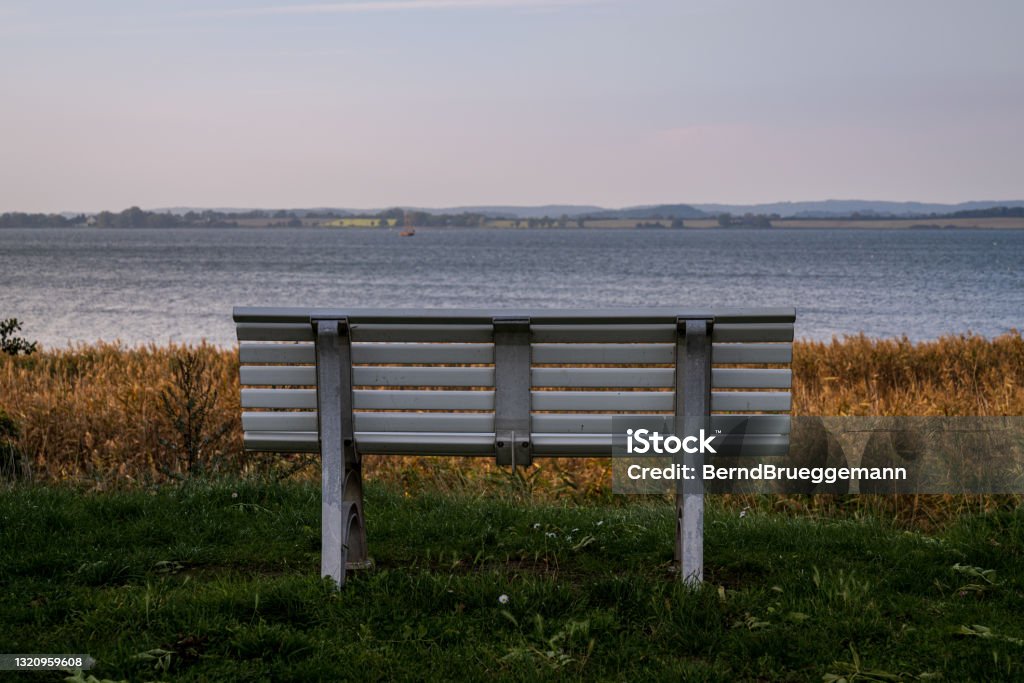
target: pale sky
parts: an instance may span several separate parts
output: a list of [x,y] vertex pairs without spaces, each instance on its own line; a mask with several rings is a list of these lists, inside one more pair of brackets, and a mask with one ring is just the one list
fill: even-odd
[[72,0],[0,0],[0,211],[118,210],[130,206],[282,207],[579,203],[609,206],[678,202],[757,202],[835,198],[935,201],[1024,198],[1024,2],[1009,0],[376,0],[308,3],[273,0],[92,1]]

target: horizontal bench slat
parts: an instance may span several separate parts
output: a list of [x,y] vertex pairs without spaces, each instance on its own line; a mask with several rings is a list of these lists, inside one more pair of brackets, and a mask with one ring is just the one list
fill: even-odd
[[[612,325],[581,325],[532,325],[533,341],[539,343],[587,342],[592,343],[643,343],[674,342],[676,334],[676,325],[652,324]],[[493,328],[489,325],[370,324],[353,324],[351,330],[353,342],[452,342],[485,343],[493,340]],[[793,338],[793,323],[724,323],[714,323],[712,338],[714,342],[791,342]],[[241,322],[236,325],[238,340],[243,341],[313,341],[313,332],[311,324],[294,323]]]
[[[402,454],[494,456],[494,433],[475,434],[413,433],[387,433],[357,432],[355,436],[358,447],[363,454]],[[251,451],[289,452],[320,452],[317,432],[244,432],[244,449]]]
[[784,411],[788,412],[791,408],[791,394],[787,392],[712,392],[711,409],[715,411],[743,412],[748,411]]
[[[536,411],[606,411],[661,412],[674,410],[674,392],[562,391],[532,391],[532,409]],[[494,410],[494,391],[355,390],[354,395],[354,408],[364,410]],[[316,409],[316,392],[312,389],[242,389],[242,408]],[[773,410],[789,411],[790,399],[789,392],[713,392],[712,409],[718,411]]]
[[[538,387],[621,388],[671,388],[675,384],[675,368],[572,368],[532,368],[532,385]],[[358,386],[493,386],[494,370],[490,367],[393,367],[357,366],[352,369],[353,383]],[[761,369],[730,368],[712,370],[712,385],[716,388],[788,388],[791,380],[791,371],[783,369]],[[314,366],[242,366],[240,370],[241,384],[246,385],[315,386],[316,375]]]
[[242,388],[241,393],[241,407],[244,408],[313,409],[317,408],[317,398],[315,389],[250,389]]
[[313,341],[313,331],[310,324],[294,323],[263,323],[254,322],[250,323],[238,323],[236,329],[238,341]]
[[[623,343],[619,344],[533,344],[533,362],[537,364],[584,364],[589,363],[602,364],[675,364],[675,346],[671,344],[641,344]],[[712,363],[731,364],[788,363],[792,361],[792,343],[724,343],[712,345]]]
[[312,366],[240,366],[240,381],[242,385],[310,386],[316,386],[316,368]]
[[[356,445],[362,453],[371,454],[475,455],[490,456],[494,454],[494,433],[437,433],[355,432]],[[612,434],[592,434],[536,433],[531,437],[535,456],[608,456],[612,454]],[[250,432],[244,434],[245,449],[252,451],[300,452],[319,452],[319,442],[316,432]],[[789,439],[788,435],[755,435],[737,439],[724,438],[716,448],[719,455],[760,457],[784,455],[788,450]]]
[[532,386],[541,387],[617,388],[626,387],[647,388],[675,386],[675,368],[533,368],[532,373]]
[[675,392],[653,392],[589,391],[585,392],[571,391],[533,391],[532,396],[532,409],[536,411],[641,411],[673,411]]
[[[612,434],[614,416],[598,414],[533,414],[531,428],[534,433]],[[630,416],[638,419],[649,416],[640,415]]]
[[313,344],[288,343],[242,343],[239,348],[239,357],[240,363],[313,364],[315,363],[315,348]]
[[405,454],[494,456],[494,433],[471,434],[416,433],[372,432],[356,432],[356,445],[363,454]]
[[[494,432],[494,414],[480,413],[377,413],[355,412],[354,417],[355,431],[388,432],[446,432],[451,433]],[[242,417],[244,431],[294,431],[298,432],[317,431],[317,412],[243,412]]]
[[732,457],[736,456],[755,457],[782,456],[787,455],[789,444],[789,434],[749,434],[742,436],[724,435],[716,439],[715,448],[717,456]]
[[444,342],[467,343],[488,343],[493,341],[493,328],[489,325],[420,325],[398,324],[358,324],[351,327],[352,342]]
[[[624,387],[649,388],[672,388],[675,383],[675,368],[536,368],[532,370],[533,386],[542,387],[617,388]],[[789,388],[791,381],[791,371],[786,369],[765,369],[726,368],[712,370],[712,387],[717,388]]]
[[[494,406],[494,391],[428,391],[406,390],[355,390],[354,395],[354,406],[358,410],[492,410]],[[317,409],[317,398],[315,389],[241,389],[241,408],[292,409]]]
[[354,323],[394,323],[398,322],[471,324],[488,322],[494,317],[530,318],[543,323],[572,323],[581,324],[605,321],[621,323],[638,323],[649,322],[672,323],[680,317],[686,318],[712,316],[721,321],[736,322],[794,322],[795,310],[791,307],[737,308],[733,307],[711,308],[642,307],[585,309],[581,308],[563,309],[541,308],[497,309],[469,309],[463,308],[435,309],[281,307],[250,307],[238,306],[232,311],[235,322],[306,322],[311,318],[347,318]]
[[[563,457],[596,456],[612,456],[612,436],[608,434],[553,434],[534,434],[533,440],[534,456]],[[717,455],[729,457],[736,456],[761,457],[785,455],[788,450],[789,439],[787,435],[771,435],[746,436],[742,441],[735,439],[725,439],[716,446]],[[669,457],[664,457],[665,465],[670,463]]]
[[494,432],[494,414],[480,413],[354,413],[355,430],[370,432],[426,432],[471,433]]
[[242,412],[242,419],[243,431],[248,432],[316,432],[318,428],[317,412]]
[[533,344],[532,349],[532,362],[536,364],[665,364],[674,362],[675,346],[668,344]]
[[[675,362],[675,346],[670,344],[533,344],[532,359],[534,364],[670,364]],[[429,364],[434,363],[493,364],[493,344],[431,343],[367,344],[352,345],[353,362],[359,364]],[[792,361],[792,345],[781,344],[714,344],[712,354],[712,362],[717,364],[788,363]],[[289,343],[243,343],[239,350],[240,363],[315,364],[315,348],[313,344]]]
[[[390,432],[442,432],[453,433],[494,432],[494,415],[486,413],[386,413],[354,412],[355,431]],[[613,433],[614,414],[532,414],[531,431],[538,433]],[[317,431],[317,412],[242,412],[243,430],[248,431],[300,432]],[[745,434],[784,434],[790,431],[790,416],[755,415],[751,416],[716,416],[711,418],[709,428],[729,434],[741,428]],[[664,416],[634,415],[630,419]],[[671,430],[671,421],[666,429]]]
[[740,324],[717,324],[713,325],[712,342],[792,342],[794,335],[793,323],[751,324],[744,323]]
[[[379,386],[493,386],[493,367],[392,367],[358,366],[351,369],[353,385]],[[316,370],[314,366],[241,366],[240,371],[241,385],[316,386]]]
[[404,364],[408,365],[425,364],[492,364],[494,359],[494,348],[492,344],[440,343],[401,343],[399,344],[353,344],[352,349],[353,362],[357,364]]
[[788,389],[791,384],[791,371],[786,369],[732,368],[717,368],[712,370],[712,388],[737,388]]
[[667,343],[674,342],[676,338],[676,325],[658,325],[639,324],[637,325],[535,325],[531,327],[533,344],[553,343]]
[[788,363],[792,362],[792,343],[747,343],[723,344],[712,344],[712,362],[718,364]]
[[389,367],[364,366],[352,368],[353,384],[359,386],[450,386],[454,387],[477,386],[494,386],[494,369],[490,367]]
[[789,415],[712,415],[709,420],[710,428],[714,430],[719,430],[726,434],[736,431],[748,434],[789,434],[791,430],[792,420]]
[[494,410],[494,390],[476,391],[371,390],[355,390],[354,395],[354,407],[358,410]]
[[[613,433],[613,426],[618,422],[619,431],[628,421],[649,418],[663,419],[668,418],[665,429],[671,432],[673,417],[661,415],[638,415],[621,416],[606,414],[533,414],[532,419],[532,432],[537,433],[556,433],[607,434]],[[728,416],[712,416],[709,423],[709,430],[719,430],[727,435],[733,433],[750,435],[759,434],[789,434],[791,426],[790,416],[781,415],[730,415]]]
[[319,435],[315,432],[244,432],[244,446],[246,450],[253,451],[286,452],[290,453],[305,452],[319,453]]
[[[488,344],[424,344],[407,343],[403,344],[353,344],[352,349],[353,364],[405,364],[409,365],[438,363],[451,364],[493,364],[493,346]],[[316,360],[314,344],[241,344],[239,351],[240,363],[314,364]]]

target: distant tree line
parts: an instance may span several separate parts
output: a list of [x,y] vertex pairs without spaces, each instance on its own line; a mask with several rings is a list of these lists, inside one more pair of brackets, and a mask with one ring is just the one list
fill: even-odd
[[0,228],[25,227],[67,227],[86,223],[86,215],[81,215],[68,218],[60,214],[9,212],[0,214]]
[[[103,228],[125,228],[130,229],[188,227],[236,227],[241,220],[264,220],[270,227],[301,227],[305,220],[356,218],[377,220],[380,226],[390,225],[389,220],[400,227],[407,222],[416,227],[483,227],[495,220],[508,221],[513,227],[544,228],[586,227],[587,220],[605,220],[603,216],[580,215],[571,217],[567,215],[523,218],[491,215],[477,212],[441,213],[397,208],[359,214],[347,211],[326,210],[268,210],[226,211],[206,210],[181,213],[147,211],[134,206],[119,212],[103,211],[94,215],[80,214],[67,216],[59,214],[12,212],[0,214],[0,228],[93,226]],[[966,210],[945,214],[930,214],[926,216],[903,216],[899,218],[924,218],[939,219],[965,218],[1024,217],[1024,207],[1001,206],[987,209]],[[779,214],[742,214],[722,213],[716,217],[719,227],[770,228],[773,221],[782,218]],[[653,215],[642,218],[635,226],[644,228],[669,226],[673,228],[684,228],[683,218]],[[845,216],[829,216],[829,220],[886,220],[894,217],[868,212],[854,212]],[[821,220],[807,216],[786,219]]]
[[120,212],[103,211],[92,216],[81,214],[70,216],[58,214],[28,213],[12,212],[0,214],[0,228],[31,227],[57,227],[90,226],[105,228],[157,228],[203,226],[237,226],[236,215],[214,211],[188,212],[184,214],[146,211],[136,207],[131,207]]
[[1001,206],[985,209],[956,211],[947,217],[962,218],[977,218],[1000,217],[1024,217],[1024,207],[1021,206],[1013,207]]
[[769,228],[772,226],[771,221],[776,220],[780,218],[779,214],[769,214],[771,215],[749,213],[739,216],[734,215],[730,213],[722,213],[717,218],[718,225],[721,227],[764,228]]
[[117,213],[106,211],[98,213],[88,224],[101,228],[121,228],[136,229],[202,226],[219,227],[237,226],[237,221],[229,219],[227,214],[215,211],[189,212],[180,215],[171,213],[146,211],[135,206]]
[[456,214],[438,214],[417,210],[406,211],[400,208],[393,208],[375,214],[371,214],[366,217],[386,219],[395,219],[397,225],[402,226],[407,220],[411,225],[417,227],[477,227],[486,225],[491,217],[485,214],[474,212],[464,212]]

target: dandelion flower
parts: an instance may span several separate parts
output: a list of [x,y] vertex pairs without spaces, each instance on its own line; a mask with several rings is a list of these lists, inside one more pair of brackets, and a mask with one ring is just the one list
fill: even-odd
[[501,604],[508,604],[510,599],[508,595],[507,594],[503,594],[498,597],[498,602]]

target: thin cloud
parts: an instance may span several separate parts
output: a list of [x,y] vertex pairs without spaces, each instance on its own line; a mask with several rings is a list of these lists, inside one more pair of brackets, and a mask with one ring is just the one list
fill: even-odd
[[266,6],[217,11],[206,11],[194,13],[205,16],[251,16],[274,15],[302,15],[390,12],[414,10],[500,9],[550,9],[597,4],[604,0],[383,0],[375,1],[362,0],[353,2],[348,2]]

